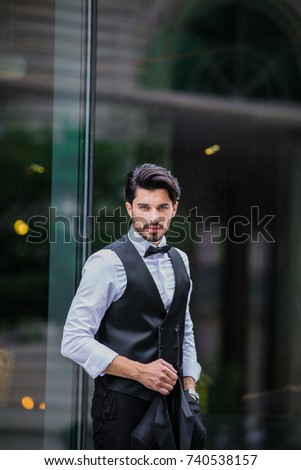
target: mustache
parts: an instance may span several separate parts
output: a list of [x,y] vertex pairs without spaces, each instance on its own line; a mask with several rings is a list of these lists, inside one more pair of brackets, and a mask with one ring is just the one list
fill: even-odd
[[139,216],[135,216],[132,220],[135,224],[139,224],[142,228],[143,226],[143,230],[150,228],[155,228],[164,229],[164,219],[162,218],[158,218],[152,221],[150,221],[143,217]]
[[159,222],[153,222],[155,223],[150,223],[144,224],[143,228],[145,229],[150,228],[163,228],[163,225]]

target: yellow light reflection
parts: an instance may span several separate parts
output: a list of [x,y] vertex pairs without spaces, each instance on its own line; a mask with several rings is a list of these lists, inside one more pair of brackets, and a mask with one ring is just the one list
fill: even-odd
[[26,169],[26,173],[29,174],[37,173],[39,174],[43,174],[45,171],[45,167],[36,163],[31,163]]
[[209,156],[214,154],[218,152],[220,150],[220,146],[216,144],[217,145],[214,145],[205,149],[205,154]]
[[29,230],[29,228],[28,226],[23,220],[19,219],[14,223],[14,229],[17,234],[23,236],[27,234]]
[[32,410],[34,407],[34,400],[30,397],[28,396],[24,396],[21,401],[22,406],[27,410]]
[[39,405],[39,409],[41,410],[45,410],[46,406],[45,402],[41,402]]

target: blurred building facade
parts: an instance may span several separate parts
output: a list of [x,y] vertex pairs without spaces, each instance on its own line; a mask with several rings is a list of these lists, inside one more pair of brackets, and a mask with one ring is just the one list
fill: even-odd
[[91,427],[89,409],[93,383],[81,370],[59,355],[62,328],[87,256],[127,231],[123,201],[124,174],[137,163],[152,162],[167,166],[178,176],[182,189],[180,212],[170,231],[170,240],[189,254],[194,289],[191,304],[199,360],[204,368],[199,387],[209,449],[301,449],[301,376],[300,317],[301,251],[301,10],[298,0],[211,0],[85,0],[0,0],[0,86],[1,270],[0,287],[2,303],[0,323],[0,449],[52,449],[91,448]]

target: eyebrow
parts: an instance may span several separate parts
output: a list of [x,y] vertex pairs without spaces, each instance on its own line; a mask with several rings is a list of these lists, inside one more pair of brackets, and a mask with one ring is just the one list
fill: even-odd
[[[168,202],[164,202],[159,204],[158,203],[158,207],[165,206],[170,206],[170,203]],[[136,204],[139,206],[148,206],[149,208],[150,204],[141,202]]]

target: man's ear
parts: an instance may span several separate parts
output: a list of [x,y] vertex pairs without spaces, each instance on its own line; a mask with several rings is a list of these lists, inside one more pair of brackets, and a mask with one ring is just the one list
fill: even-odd
[[128,202],[126,202],[125,205],[127,211],[129,216],[132,218],[133,217],[132,212],[132,205]]
[[176,202],[173,206],[173,213],[172,217],[174,217],[176,214],[178,207],[179,203],[177,200]]

